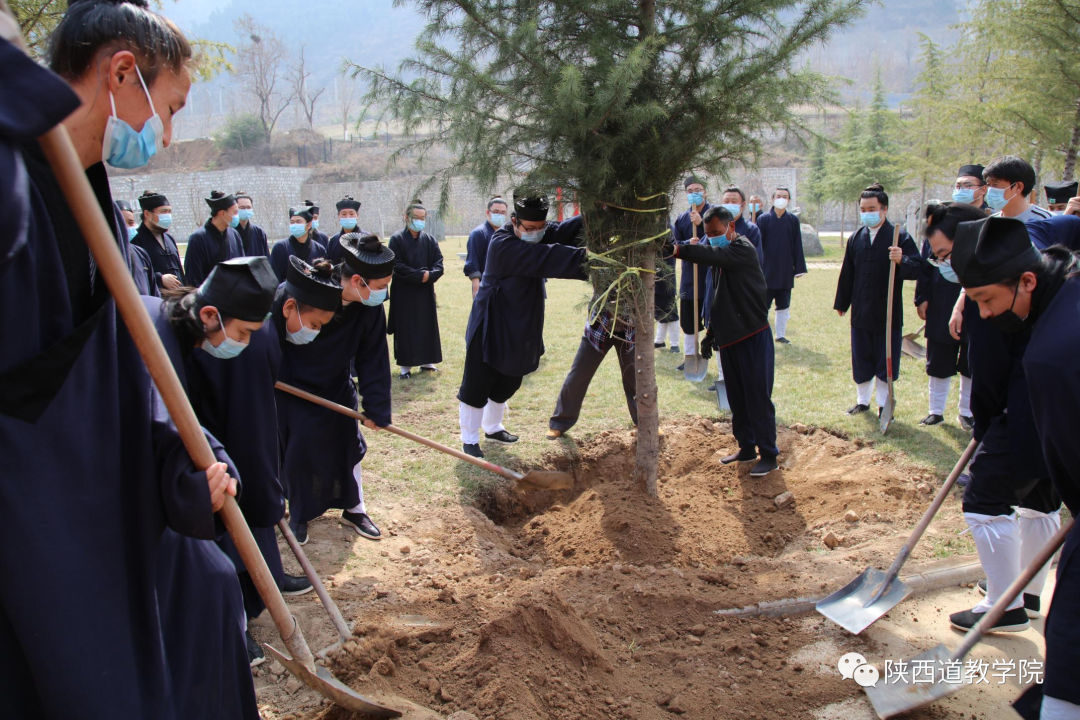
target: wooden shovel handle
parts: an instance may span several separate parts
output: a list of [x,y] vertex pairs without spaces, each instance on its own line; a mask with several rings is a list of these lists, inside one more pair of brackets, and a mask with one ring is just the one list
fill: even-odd
[[278,523],[278,527],[316,593],[343,641],[350,639],[352,632],[337,606],[330,597],[321,579],[309,560],[288,524],[288,521],[283,518]]
[[[887,302],[886,333],[885,339],[886,345],[886,371],[891,393],[891,384],[893,380],[892,359],[893,348],[891,330],[893,321],[894,293],[897,266],[890,258],[889,263],[889,276]],[[898,247],[899,241],[900,227],[895,225],[891,247]]]

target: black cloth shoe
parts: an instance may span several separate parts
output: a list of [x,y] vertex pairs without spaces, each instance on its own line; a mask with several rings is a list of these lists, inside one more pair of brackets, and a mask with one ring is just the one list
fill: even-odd
[[854,415],[865,412],[869,410],[869,406],[861,403],[858,403],[846,411],[846,414],[850,415]]
[[403,373],[399,373],[398,378],[402,380],[411,378],[411,372],[407,372]]
[[437,367],[426,367],[422,366],[420,369],[422,373],[438,373],[439,371]]
[[669,352],[674,353],[678,353],[680,348],[676,345],[674,345],[670,347]]
[[505,430],[500,430],[494,433],[485,433],[486,439],[505,444],[509,444],[517,442],[520,438],[517,436],[512,434]]
[[925,426],[930,426],[938,424],[944,422],[944,417],[940,415],[931,413],[921,420],[919,424]]
[[757,452],[752,448],[747,449],[741,449],[737,452],[722,458],[721,463],[725,465],[737,462],[749,462],[757,459]]
[[751,477],[764,477],[773,471],[778,469],[778,465],[776,457],[762,455],[760,460],[752,467],[749,473]]
[[[1030,623],[1026,611],[1022,607],[1007,611],[996,624],[987,629],[987,632],[1019,632],[1030,628]],[[950,615],[950,623],[952,627],[961,631],[967,632],[984,617],[986,613],[978,613],[968,610]]]
[[784,344],[790,344],[790,341],[785,337],[778,337],[780,338],[776,338],[775,342],[777,343]]
[[658,348],[656,349],[662,348],[666,346],[666,343],[662,342],[654,342],[654,348]]
[[355,513],[345,510],[342,514],[342,519],[353,525],[358,534],[368,539],[377,541],[381,539],[381,532],[374,524],[366,513]]
[[484,455],[478,443],[465,443],[462,447],[464,453],[476,458],[484,458]]
[[972,432],[974,429],[974,418],[970,416],[958,415],[958,419],[959,423],[964,431],[968,432]]
[[[1039,595],[1023,593],[1024,607],[1026,613],[1028,617],[1033,619],[1039,617],[1041,612],[1041,599]],[[984,578],[976,583],[976,588],[980,594],[985,596],[987,592],[987,580]]]
[[301,546],[307,544],[308,540],[308,530],[307,523],[295,523],[290,520],[290,528],[298,542]]
[[676,370],[681,372],[682,371],[685,369],[685,363],[683,363],[676,367]]
[[250,634],[250,630],[245,630],[246,647],[249,660],[249,665],[253,668],[265,662],[265,656],[262,649]]
[[297,576],[286,574],[279,588],[283,595],[295,596],[305,594],[313,589],[312,583],[304,576]]

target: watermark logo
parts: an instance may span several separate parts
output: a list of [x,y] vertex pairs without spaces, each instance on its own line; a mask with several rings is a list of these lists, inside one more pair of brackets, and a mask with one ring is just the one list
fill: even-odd
[[849,652],[841,657],[837,663],[837,668],[843,678],[855,681],[861,688],[876,687],[879,681],[888,684],[908,684],[912,685],[941,683],[958,685],[989,684],[1004,684],[1011,681],[1023,685],[1043,682],[1044,662],[1038,659],[1020,659],[1006,658],[995,660],[969,659],[965,660],[951,659],[897,661],[886,660],[883,674],[861,654],[856,652]]
[[844,679],[852,679],[863,688],[870,687],[875,687],[879,679],[879,671],[873,666],[868,664],[864,656],[856,652],[850,652],[841,657],[837,664],[837,668]]

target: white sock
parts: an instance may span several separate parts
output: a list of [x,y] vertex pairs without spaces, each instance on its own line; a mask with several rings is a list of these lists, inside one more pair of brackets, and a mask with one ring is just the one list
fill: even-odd
[[411,373],[411,367],[399,366],[399,373],[400,375],[404,375],[407,373]]
[[[1061,527],[1060,510],[1048,514],[1028,508],[1016,507],[1019,534],[1021,542],[1020,561],[1021,570],[1027,567],[1037,554]],[[1024,589],[1024,593],[1041,596],[1052,562],[1047,562]]]
[[[987,612],[1020,573],[1021,544],[1018,526],[1015,515],[989,515],[965,512],[964,516],[969,526],[979,556],[980,562],[987,575],[987,594],[973,609],[974,612]],[[1010,604],[1007,609],[1011,610],[1023,606],[1022,595],[1018,595]]]
[[947,399],[951,383],[951,378],[939,378],[930,376],[928,384],[929,408],[929,413],[935,415],[944,416]]
[[489,399],[483,410],[482,421],[481,426],[485,433],[492,434],[507,429],[503,426],[503,422],[504,413],[507,407],[507,403],[498,403]]
[[677,320],[665,324],[667,328],[668,343],[671,347],[678,348],[679,346],[679,340],[680,330],[679,323]]
[[365,504],[363,497],[363,489],[361,463],[357,463],[353,469],[353,476],[357,486],[359,499],[359,503],[347,511],[353,513],[361,513],[366,514]]
[[683,334],[683,347],[685,355],[694,355],[697,351],[697,339],[695,335],[689,334]]
[[478,408],[459,401],[459,419],[461,438],[462,444],[479,444],[479,431],[484,413],[484,408]]
[[857,398],[857,404],[869,406],[874,380],[856,384]]
[[664,343],[665,339],[666,331],[666,323],[661,323],[657,322],[656,325],[656,329],[654,337],[654,344],[659,344]]
[[790,315],[790,308],[786,308],[782,310],[777,308],[775,315],[776,327],[776,338],[786,338],[786,331]]
[[889,392],[888,383],[877,379],[876,386],[876,399],[878,407],[881,408],[885,406],[888,400],[888,396]]
[[971,416],[970,404],[972,381],[970,377],[962,374],[960,376],[960,389],[958,407],[959,414],[967,417]]
[[1064,700],[1044,695],[1041,707],[1040,720],[1080,720],[1080,705]]

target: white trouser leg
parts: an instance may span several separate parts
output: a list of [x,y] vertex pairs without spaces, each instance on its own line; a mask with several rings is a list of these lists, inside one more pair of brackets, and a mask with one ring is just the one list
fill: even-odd
[[404,375],[407,373],[411,373],[411,367],[399,366],[399,374]]
[[666,329],[666,323],[656,322],[656,329],[654,339],[654,343],[658,344],[665,342]]
[[489,399],[483,411],[481,425],[485,433],[492,434],[497,432],[506,430],[502,423],[507,404],[505,403],[497,403]]
[[888,383],[883,381],[877,380],[876,385],[876,399],[878,407],[880,408],[884,407],[888,399]]
[[971,416],[970,402],[972,382],[971,377],[960,374],[960,388],[958,406],[959,414],[967,417]]
[[[1020,563],[1021,570],[1027,567],[1041,548],[1043,548],[1061,527],[1060,510],[1047,514],[1033,509],[1017,507],[1017,523],[1021,542]],[[1047,562],[1026,587],[1024,593],[1041,596],[1052,562]]]
[[856,385],[857,397],[857,403],[863,405],[869,406],[873,387],[873,380],[863,383],[859,383]]
[[679,346],[679,340],[680,330],[679,323],[677,320],[665,324],[667,328],[668,343],[671,347],[678,348]]
[[459,401],[459,420],[461,436],[461,440],[463,444],[479,444],[479,433],[484,413],[484,408],[478,408]]
[[421,368],[436,369],[437,369],[437,364],[433,363],[429,363],[421,365]]
[[359,503],[354,507],[348,510],[349,512],[356,513],[366,513],[365,505],[363,497],[362,471],[361,467],[361,463],[357,463],[353,469],[353,476],[357,486],[358,491]]
[[790,316],[790,307],[782,310],[778,309],[776,311],[775,322],[776,322],[775,335],[778,338],[786,338],[786,332],[788,323]]
[[929,413],[935,415],[944,416],[946,404],[951,383],[951,378],[939,378],[930,376],[928,381]]
[[[979,556],[980,562],[987,575],[987,594],[973,609],[974,612],[987,612],[1004,591],[1018,576],[1020,572],[1021,545],[1018,526],[1015,515],[989,515],[974,513],[963,513],[968,524]],[[1024,606],[1021,594],[1008,605],[1009,610]]]
[[1040,720],[1080,720],[1080,705],[1056,698],[1044,695],[1041,708]]
[[694,355],[697,351],[697,339],[695,335],[689,334],[683,334],[683,347],[685,355]]

